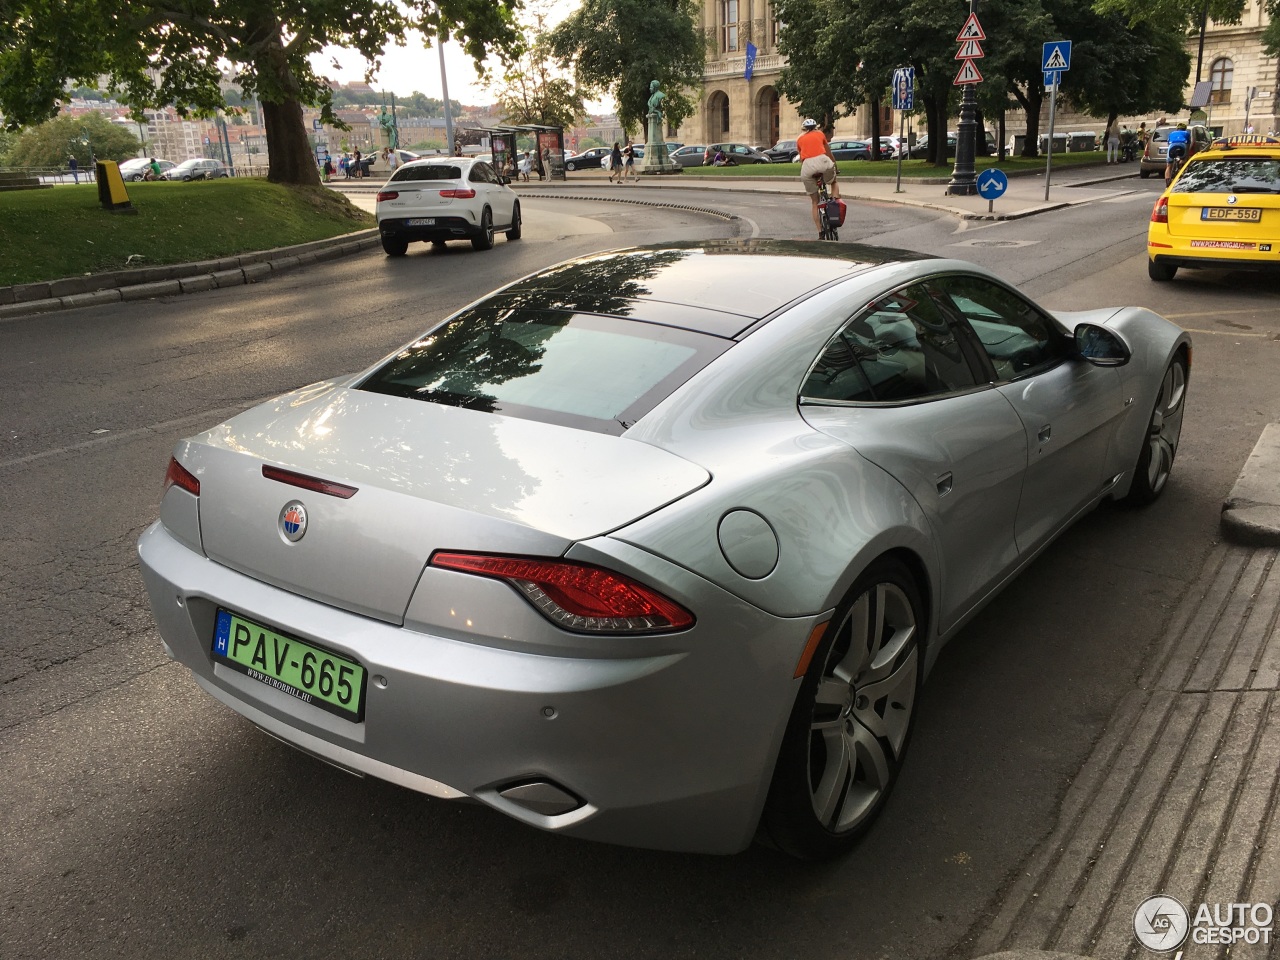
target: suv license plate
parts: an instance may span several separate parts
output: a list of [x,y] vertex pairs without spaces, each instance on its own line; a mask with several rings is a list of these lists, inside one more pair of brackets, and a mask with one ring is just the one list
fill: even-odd
[[410,218],[405,221],[406,226],[430,226],[435,225],[435,218]]
[[279,633],[224,609],[218,609],[211,653],[215,660],[306,703],[355,722],[363,721],[366,669],[346,657]]
[[1262,209],[1258,208],[1214,207],[1202,208],[1201,220],[1223,220],[1253,222],[1260,222]]

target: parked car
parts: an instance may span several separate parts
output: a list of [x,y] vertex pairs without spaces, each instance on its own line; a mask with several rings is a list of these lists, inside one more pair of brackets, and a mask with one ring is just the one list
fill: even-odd
[[946,641],[1077,519],[1106,499],[1151,503],[1167,486],[1181,434],[1192,345],[1187,332],[1143,307],[1048,312],[984,268],[888,248],[753,239],[666,245],[594,255],[548,268],[461,309],[365,371],[300,388],[175,445],[157,519],[139,538],[140,568],[164,647],[209,694],[279,739],[323,761],[444,799],[472,799],[534,828],[595,840],[728,855],[758,835],[806,860],[845,852],[872,826],[900,775],[924,681]]
[[[637,143],[632,145],[633,157],[637,162],[643,158],[645,154],[645,145]],[[606,170],[610,169],[611,155],[611,149],[610,152],[601,158],[600,164],[601,168]],[[624,164],[626,158],[625,147],[622,148]]]
[[[928,157],[928,148],[929,138],[926,133],[920,137],[909,151],[908,157],[918,159]],[[998,149],[994,135],[988,130],[985,134],[985,156],[995,156]],[[956,151],[957,135],[955,131],[948,131],[946,145],[947,157],[954,157]],[[983,155],[983,148],[979,146],[979,155]]]
[[522,228],[520,205],[516,194],[488,163],[477,158],[422,158],[398,168],[377,194],[375,211],[383,249],[389,257],[404,256],[410,242],[427,241],[440,248],[449,240],[469,238],[475,250],[488,250],[493,246],[495,233],[501,231],[512,241],[520,239]]
[[[145,180],[151,168],[151,158],[134,158],[119,163],[119,169],[122,177],[125,181],[138,182]],[[177,166],[174,162],[157,158],[156,162],[161,167],[161,175]]]
[[772,162],[794,162],[798,160],[798,149],[795,139],[779,140],[772,146],[761,151]]
[[602,157],[607,160],[611,152],[611,147],[594,147],[565,159],[565,171],[572,171],[583,169],[593,169],[600,166]]
[[741,165],[769,163],[770,159],[762,153],[750,146],[740,143],[719,143],[708,145],[704,151],[704,165],[708,166],[712,165],[712,161],[717,152],[723,152],[727,165]]
[[699,167],[704,164],[706,146],[700,145],[684,145],[669,154],[670,159],[681,167]]
[[162,174],[165,180],[184,181],[222,178],[230,176],[226,166],[217,159],[197,158],[187,160],[178,164]]
[[870,146],[868,142],[863,140],[838,139],[830,141],[829,146],[834,157],[837,161],[848,160],[870,160]]
[[[1145,180],[1154,174],[1163,177],[1167,161],[1168,146],[1167,139],[1169,133],[1176,129],[1176,125],[1156,126],[1151,133],[1140,160],[1139,176]],[[1187,130],[1192,135],[1188,158],[1201,150],[1207,148],[1212,141],[1212,137],[1207,127],[1200,124],[1188,124]]]

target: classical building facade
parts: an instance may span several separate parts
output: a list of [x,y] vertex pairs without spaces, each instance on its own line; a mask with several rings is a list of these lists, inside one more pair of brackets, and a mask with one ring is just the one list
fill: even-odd
[[[777,47],[780,26],[773,12],[773,0],[703,0],[700,26],[708,37],[709,47],[698,109],[672,135],[687,143],[737,142],[766,146],[798,135],[802,118],[776,88],[786,60]],[[1280,65],[1275,58],[1263,55],[1260,36],[1268,21],[1263,0],[1248,0],[1240,25],[1208,23],[1202,63],[1202,79],[1211,83],[1210,103],[1205,109],[1210,127],[1225,134],[1241,133],[1250,125],[1257,132],[1280,131]],[[870,136],[870,113],[866,107],[836,123],[836,135],[845,137]],[[1105,119],[1059,112],[1056,130],[1101,128]],[[1200,39],[1196,33],[1187,40],[1193,60],[1193,73],[1188,79],[1185,100],[1190,101],[1194,87],[1194,66]],[[1005,118],[1008,135],[1026,130],[1025,119],[1013,112]],[[881,129],[884,134],[896,132],[899,118],[885,111]],[[746,77],[748,43],[757,48],[750,77]],[[1154,113],[1148,116],[1127,118],[1134,125],[1145,119],[1149,126],[1165,114]],[[1040,130],[1047,130],[1048,104],[1046,99]]]

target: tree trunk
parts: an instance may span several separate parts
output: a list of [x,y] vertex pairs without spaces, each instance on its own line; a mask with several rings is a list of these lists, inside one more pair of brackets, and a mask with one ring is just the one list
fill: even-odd
[[947,167],[947,137],[948,105],[950,90],[947,86],[931,92],[931,112],[929,122],[929,162],[934,166]]
[[870,99],[870,108],[872,112],[872,134],[870,148],[870,160],[875,161],[881,160],[880,145],[881,128],[880,123],[880,101],[877,96]]
[[1043,101],[1043,90],[1039,84],[1033,81],[1028,84],[1025,92],[1015,84],[1011,85],[1011,93],[1023,108],[1026,118],[1026,133],[1023,150],[1020,155],[1029,158],[1036,158],[1038,154],[1038,143],[1040,114]]
[[305,129],[301,104],[294,99],[281,103],[261,102],[269,156],[268,180],[275,183],[306,185],[319,185],[320,181],[317,164]]

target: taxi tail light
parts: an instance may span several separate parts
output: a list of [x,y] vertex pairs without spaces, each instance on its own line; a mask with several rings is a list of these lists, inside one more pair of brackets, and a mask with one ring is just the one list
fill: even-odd
[[1150,220],[1157,223],[1168,223],[1168,203],[1167,198],[1161,197],[1155,203]]
[[393,200],[399,198],[399,191],[381,191],[376,194],[376,200],[379,202]]
[[594,634],[642,634],[671,632],[688,628],[694,624],[694,616],[677,603],[648,587],[620,574],[596,566],[560,560],[449,552],[437,552],[431,557],[430,566],[507,581],[545,617],[559,627],[575,632]]
[[459,199],[473,199],[476,195],[476,190],[468,188],[452,188],[450,189],[444,189],[439,192],[441,197]]
[[171,457],[167,470],[164,483],[164,492],[175,485],[197,497],[200,493],[200,483],[198,479],[181,465],[175,458]]

